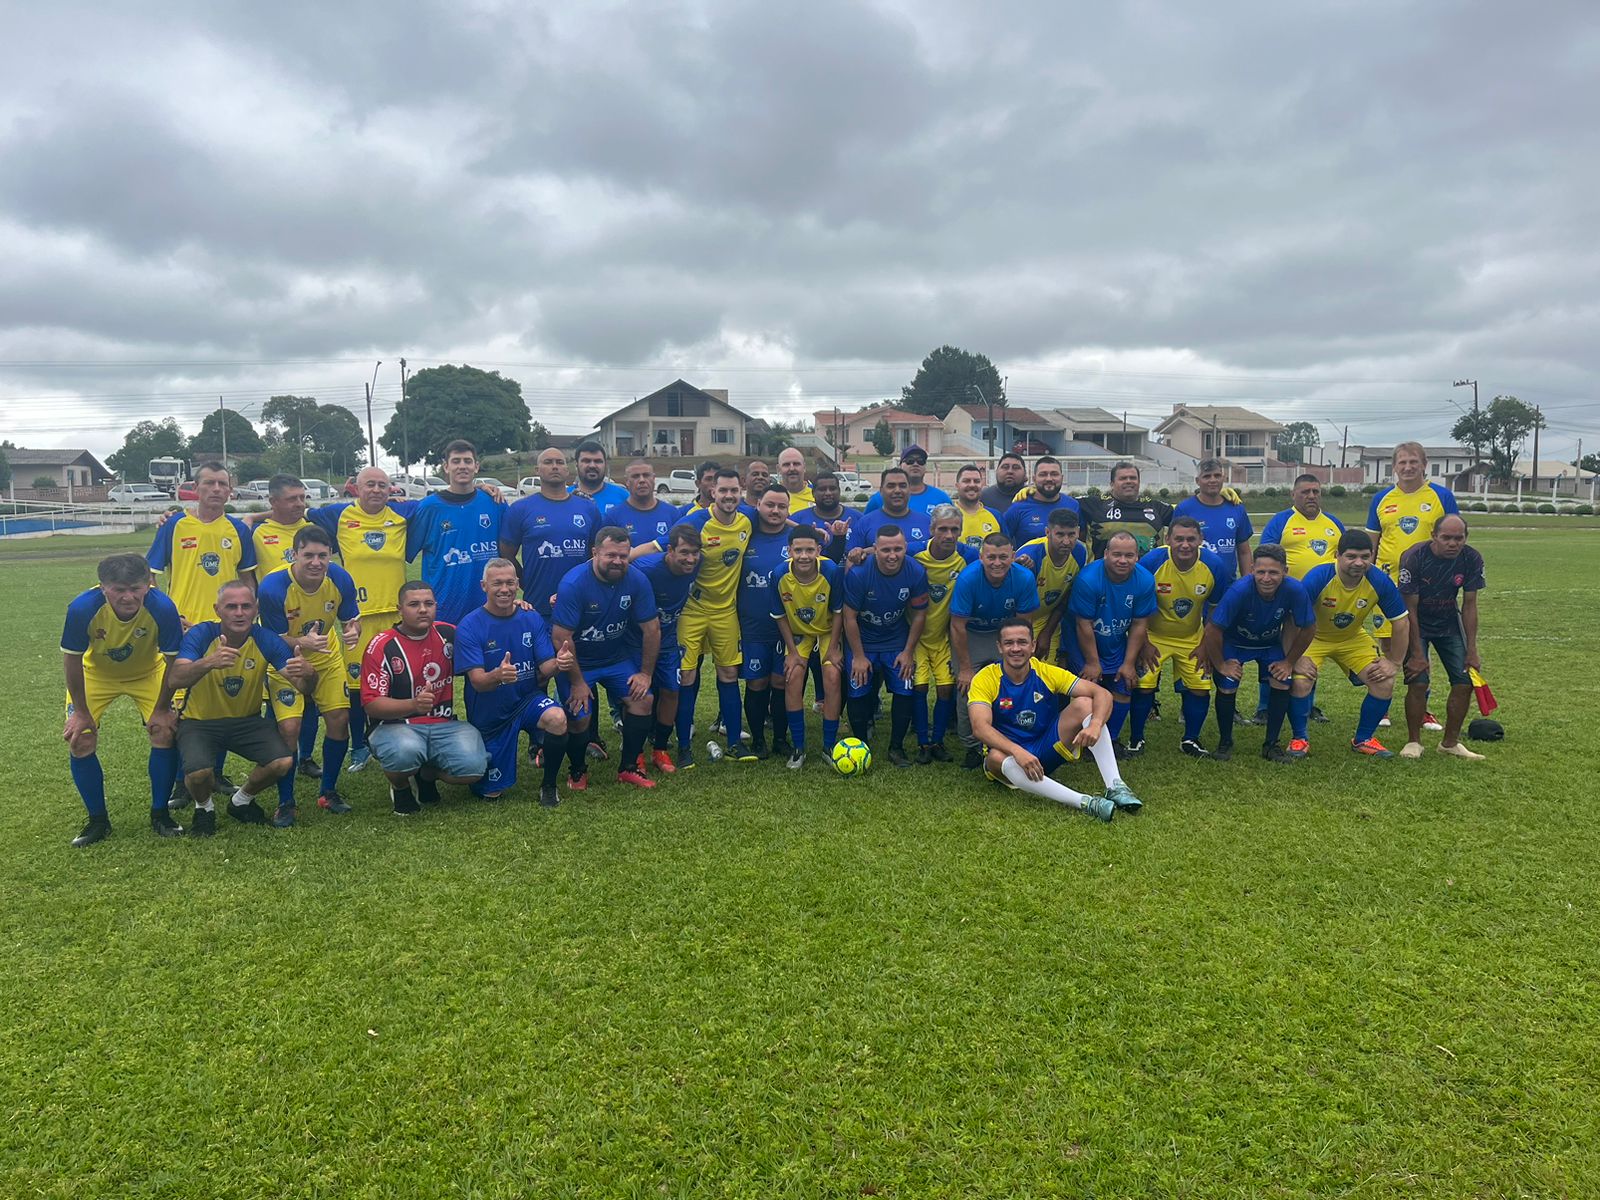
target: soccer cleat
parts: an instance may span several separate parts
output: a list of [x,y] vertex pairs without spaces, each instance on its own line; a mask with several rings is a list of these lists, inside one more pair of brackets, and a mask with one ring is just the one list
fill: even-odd
[[1144,754],[1146,747],[1146,740],[1142,738],[1135,742],[1131,741],[1126,747],[1116,744],[1117,758],[1135,758]]
[[225,795],[231,797],[233,793],[237,790],[237,786],[224,774],[217,777],[217,781],[215,785],[216,790],[216,794]]
[[1452,746],[1447,746],[1442,744],[1437,747],[1438,752],[1444,755],[1471,761],[1484,761],[1486,756],[1471,750],[1463,745],[1458,743]]
[[1378,738],[1374,737],[1362,742],[1356,742],[1352,739],[1351,746],[1352,751],[1365,756],[1377,758],[1390,758],[1394,755],[1376,739]]
[[735,751],[727,756],[733,761],[740,763],[750,763],[758,761],[758,757],[751,747],[741,743]]
[[980,749],[974,746],[967,748],[961,764],[963,770],[974,770],[982,765],[984,755]]
[[295,806],[289,806],[279,805],[270,823],[276,828],[283,829],[295,827],[296,822],[296,811]]
[[587,790],[588,782],[587,773],[576,775],[569,775],[569,791],[575,791],[579,792]]
[[1391,722],[1390,717],[1386,715],[1378,721],[1378,728],[1387,728],[1391,727]]
[[927,745],[919,745],[917,752],[915,761],[917,765],[921,766],[930,765],[932,761],[931,747]]
[[106,839],[112,831],[108,816],[99,816],[90,818],[78,836],[72,840],[71,846],[80,848],[95,844]]
[[891,746],[887,753],[887,759],[889,763],[897,768],[910,768],[912,763],[900,746]]
[[791,753],[786,764],[788,769],[793,770],[798,770],[804,767],[805,759],[805,751],[797,749]]
[[214,809],[205,810],[197,809],[193,816],[188,832],[190,837],[210,837],[216,834],[216,814]]
[[560,801],[556,784],[541,784],[539,794],[539,804],[544,807],[551,808],[558,806]]
[[320,779],[321,771],[320,765],[313,759],[302,759],[297,765],[297,774],[302,777]]
[[686,745],[681,747],[678,754],[677,765],[679,771],[692,770],[696,765],[692,748]]
[[1414,760],[1419,759],[1423,756],[1424,748],[1420,742],[1408,741],[1402,748],[1398,755],[1403,759]]
[[354,749],[350,752],[350,757],[345,769],[349,773],[356,773],[362,771],[373,758],[369,747],[363,746]]
[[227,806],[230,818],[242,824],[251,825],[262,825],[270,823],[270,817],[253,801],[243,805],[231,803]]
[[330,813],[338,815],[346,814],[352,811],[352,808],[337,791],[320,794],[317,798],[318,807]]
[[397,789],[391,786],[390,791],[394,815],[406,816],[413,815],[421,811],[421,806],[410,787]]
[[603,742],[597,740],[588,742],[586,749],[587,756],[592,760],[601,761],[609,759],[609,752]]
[[1330,723],[1330,719],[1326,716],[1320,706],[1313,705],[1310,714],[1310,720],[1314,722],[1323,724]]
[[425,805],[436,805],[440,803],[440,795],[436,781],[418,777],[416,784],[416,794],[419,802]]
[[1108,787],[1106,797],[1116,808],[1129,813],[1138,813],[1142,808],[1142,802],[1124,782],[1120,781]]
[[150,820],[151,829],[158,837],[167,838],[174,838],[183,836],[184,830],[170,815],[166,810],[152,812]]
[[1117,807],[1112,800],[1104,796],[1089,796],[1084,803],[1084,810],[1101,822],[1108,823],[1112,821]]
[[615,716],[613,719],[613,727],[615,732],[619,734],[623,732],[623,722],[621,716]]
[[930,754],[934,761],[941,762],[947,762],[951,760],[948,752],[942,742],[934,742],[929,747]]
[[756,737],[749,743],[749,752],[758,760],[765,760],[771,756],[771,752],[764,737]]
[[1233,747],[1233,742],[1220,742],[1210,756],[1219,761],[1230,761],[1232,757]]
[[169,809],[181,810],[192,806],[194,802],[188,791],[181,772],[174,782],[173,789],[168,802]]
[[1425,713],[1423,725],[1424,730],[1435,732],[1441,732],[1444,726],[1435,715],[1429,711]]
[[618,772],[617,778],[620,783],[625,783],[635,787],[647,789],[657,787],[656,783],[647,776],[635,769],[630,768]]
[[1310,745],[1308,739],[1300,738],[1292,738],[1286,751],[1289,757],[1298,759],[1308,757]]
[[651,752],[650,762],[657,770],[664,774],[672,774],[676,772],[677,768],[667,750],[663,748],[657,748]]
[[1260,708],[1252,715],[1248,717],[1242,714],[1236,716],[1235,724],[1246,726],[1260,726],[1266,724],[1267,714],[1266,709]]
[[543,764],[543,746],[530,744],[528,751],[528,756],[531,762],[536,769],[541,769]]
[[727,731],[725,723],[719,718],[712,724],[710,732],[719,737],[726,738]]
[[1261,757],[1270,762],[1278,764],[1295,761],[1285,750],[1276,743],[1268,743],[1262,747]]
[[1184,739],[1180,745],[1180,751],[1186,756],[1203,759],[1214,757],[1203,746],[1199,741],[1192,739]]
[[787,739],[776,739],[776,737],[770,745],[772,757],[786,759],[791,752],[792,748]]

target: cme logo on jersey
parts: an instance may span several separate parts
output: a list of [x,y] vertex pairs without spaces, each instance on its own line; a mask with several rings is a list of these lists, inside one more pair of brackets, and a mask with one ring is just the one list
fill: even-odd
[[930,602],[935,605],[939,604],[943,600],[949,589],[947,584],[942,583],[940,584],[930,585],[929,594]]
[[1354,615],[1350,613],[1338,613],[1333,618],[1333,624],[1338,628],[1342,629],[1347,628],[1354,623],[1355,619]]
[[811,607],[802,607],[796,610],[796,615],[799,621],[805,624],[810,624],[814,622],[817,610]]
[[1310,547],[1316,554],[1321,555],[1326,554],[1329,548],[1330,543],[1326,540],[1322,539],[1312,539],[1309,543]]
[[387,539],[386,533],[379,531],[369,531],[363,534],[363,544],[372,551],[379,551],[385,546]]
[[200,557],[200,566],[205,572],[216,577],[220,571],[220,557],[217,553],[207,552]]
[[222,683],[223,691],[231,698],[236,698],[241,694],[244,681],[242,677],[232,676],[223,678]]
[[731,567],[739,561],[742,552],[736,548],[731,548],[722,552],[721,559],[723,565]]
[[1034,728],[1037,718],[1037,713],[1031,709],[1025,709],[1015,714],[1015,719],[1018,726],[1024,730],[1030,731]]
[[1414,533],[1420,525],[1418,518],[1410,516],[1405,516],[1399,522],[1399,526],[1402,532],[1408,535]]
[[1177,616],[1181,618],[1186,617],[1193,611],[1194,606],[1192,601],[1187,598],[1181,598],[1174,603],[1174,611]]
[[130,644],[106,648],[106,655],[114,662],[122,663],[131,657],[134,647]]
[[282,688],[277,691],[276,696],[280,705],[286,707],[291,706],[294,702],[296,693],[292,689],[286,688]]

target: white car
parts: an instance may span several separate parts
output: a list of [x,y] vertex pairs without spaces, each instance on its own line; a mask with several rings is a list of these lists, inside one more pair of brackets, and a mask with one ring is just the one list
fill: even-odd
[[672,470],[668,476],[658,479],[656,490],[658,496],[670,497],[691,500],[698,496],[698,490],[695,471],[686,469]]
[[398,475],[391,478],[392,487],[402,488],[406,499],[422,499],[436,491],[443,490],[448,486],[444,480],[436,476],[418,476]]
[[476,477],[474,482],[479,487],[490,487],[497,490],[503,498],[518,494],[518,490],[511,487],[499,479],[492,477]]
[[301,481],[305,485],[308,500],[312,502],[334,500],[338,498],[338,494],[331,484],[321,479],[305,478]]
[[520,479],[516,490],[519,496],[528,496],[536,494],[540,491],[540,483],[537,476],[531,476]]
[[259,487],[251,482],[233,487],[230,499],[235,502],[255,502],[268,500],[269,494],[268,489],[264,486]]
[[171,503],[171,497],[162,489],[150,483],[126,483],[113,486],[108,493],[108,503],[115,505],[133,505],[156,504],[165,505]]

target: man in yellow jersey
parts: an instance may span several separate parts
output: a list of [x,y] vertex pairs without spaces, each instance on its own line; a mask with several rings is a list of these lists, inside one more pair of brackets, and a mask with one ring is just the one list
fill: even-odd
[[[1323,660],[1332,659],[1352,680],[1367,687],[1351,746],[1352,750],[1367,757],[1386,758],[1393,756],[1375,737],[1379,724],[1388,713],[1396,680],[1409,643],[1409,623],[1406,603],[1388,574],[1373,566],[1374,550],[1371,536],[1364,530],[1347,530],[1338,541],[1336,562],[1313,567],[1303,581],[1316,615],[1314,639],[1296,665],[1295,674],[1316,681]],[[1366,627],[1369,617],[1381,613],[1393,630],[1383,653]],[[1294,729],[1288,753],[1301,758],[1310,750],[1303,721]],[[1291,723],[1295,723],[1298,707],[1309,708],[1309,697],[1291,702]]]
[[[718,706],[730,751],[741,758],[742,715],[738,676],[743,660],[740,644],[737,595],[743,559],[754,529],[750,518],[740,511],[742,487],[738,470],[721,466],[713,477],[712,508],[688,514],[684,521],[700,532],[702,556],[694,587],[678,621],[678,639],[683,652],[678,720],[681,730],[694,710],[698,695],[700,660],[709,649],[717,678]],[[680,769],[692,766],[692,758],[686,750],[679,763]]]
[[273,475],[268,484],[269,513],[255,523],[253,533],[256,561],[255,577],[259,583],[272,573],[287,568],[294,558],[293,540],[296,533],[307,524],[307,492],[302,480],[286,474]]
[[838,732],[843,693],[837,669],[829,658],[829,650],[838,635],[843,599],[840,567],[821,556],[821,534],[814,527],[799,524],[788,533],[789,566],[772,586],[772,613],[785,649],[784,668],[785,707],[792,750],[788,763],[789,769],[801,769],[805,760],[804,688],[810,661],[819,657],[823,665],[824,688],[823,751],[830,754]]
[[177,837],[184,832],[168,814],[169,798],[179,765],[175,742],[177,716],[170,704],[160,704],[163,677],[180,644],[182,631],[177,608],[166,595],[153,589],[148,564],[140,554],[118,554],[103,559],[98,566],[99,585],[77,596],[67,608],[61,644],[67,695],[66,718],[63,737],[69,748],[71,775],[88,812],[88,823],[72,843],[76,848],[95,844],[110,835],[103,770],[97,755],[99,724],[104,711],[120,697],[127,696],[138,706],[150,741],[151,828],[159,837]]
[[1150,550],[1139,562],[1155,577],[1157,609],[1148,621],[1146,642],[1139,655],[1138,666],[1141,673],[1130,706],[1129,754],[1143,753],[1144,730],[1161,678],[1163,664],[1170,659],[1182,695],[1183,735],[1180,748],[1185,755],[1200,758],[1211,757],[1198,740],[1209,708],[1212,683],[1201,648],[1206,607],[1217,599],[1231,564],[1203,545],[1204,531],[1194,516],[1175,516],[1168,528],[1167,545]]
[[165,574],[165,590],[176,606],[185,629],[212,618],[218,585],[240,577],[257,565],[251,533],[240,520],[226,513],[225,508],[232,491],[229,471],[219,462],[205,462],[197,468],[195,485],[198,498],[194,514],[184,513],[161,523],[146,557],[152,569]]
[[1051,649],[1065,612],[1073,581],[1088,561],[1087,548],[1079,539],[1080,523],[1078,514],[1066,508],[1057,508],[1047,516],[1045,537],[1025,543],[1016,553],[1016,563],[1034,574],[1041,605],[1035,616],[1036,656],[1051,662]]
[[954,504],[962,518],[960,541],[976,552],[985,537],[1002,529],[1001,518],[984,505],[980,497],[985,485],[984,469],[974,464],[967,464],[959,469],[956,480],[956,493]]
[[1315,474],[1302,474],[1294,480],[1291,507],[1273,515],[1259,537],[1259,544],[1280,544],[1285,552],[1290,577],[1302,580],[1313,567],[1335,561],[1337,543],[1345,528],[1336,516],[1322,511],[1320,504],[1321,481]]
[[[954,586],[963,569],[978,559],[978,550],[962,541],[962,514],[954,504],[937,504],[929,510],[929,535],[926,547],[912,556],[925,569],[928,579],[928,602],[923,633],[916,646],[913,707],[913,724],[918,740],[917,764],[926,765],[933,761],[949,761],[944,741],[955,712],[955,679],[951,664],[950,602]],[[928,717],[927,694],[931,685],[936,690],[931,730]]]
[[682,515],[686,518],[696,512],[710,510],[712,503],[712,491],[717,471],[721,469],[721,464],[714,460],[705,460],[696,466],[696,482],[697,492],[694,502],[684,508]]
[[780,480],[789,497],[789,511],[791,515],[814,505],[815,501],[812,490],[807,484],[805,478],[805,459],[801,451],[792,446],[781,451],[777,460]]
[[216,831],[216,816],[212,794],[217,782],[213,765],[217,757],[233,752],[255,764],[245,784],[234,792],[229,804],[229,815],[243,824],[268,824],[268,817],[254,801],[259,792],[292,769],[293,757],[273,721],[261,713],[261,696],[269,668],[275,668],[299,690],[309,690],[315,682],[315,670],[274,633],[255,624],[258,611],[254,589],[243,579],[222,584],[214,603],[215,620],[194,624],[185,634],[176,658],[167,671],[159,702],[169,704],[176,689],[187,690],[177,736],[186,785],[196,805],[190,836],[213,836]]
[[[294,557],[287,571],[272,572],[259,588],[260,624],[277,634],[318,672],[314,691],[307,697],[275,671],[268,674],[268,699],[285,742],[295,745],[308,710],[321,712],[326,729],[318,806],[334,814],[351,811],[336,789],[348,746],[350,705],[345,686],[348,674],[344,651],[355,647],[361,632],[356,586],[346,569],[331,562],[332,537],[319,526],[309,525],[296,532],[292,545]],[[278,781],[278,808],[272,823],[282,829],[295,824],[294,777],[288,774]]]

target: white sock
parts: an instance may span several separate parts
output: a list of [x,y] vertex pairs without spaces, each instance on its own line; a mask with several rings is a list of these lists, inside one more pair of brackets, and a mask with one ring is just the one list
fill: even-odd
[[1046,776],[1038,782],[1029,778],[1013,756],[1006,756],[1001,765],[1001,771],[1005,778],[1019,789],[1075,808],[1082,808],[1087,800],[1086,796]]
[[213,797],[208,796],[205,800],[196,802],[196,807],[199,811],[214,812],[215,808]]
[[231,800],[232,806],[243,807],[254,803],[255,797],[249,794],[241,787],[236,790]]
[[[1089,748],[1104,782],[1108,789],[1123,782],[1112,745],[1106,730],[1103,726],[1100,736]],[[1086,716],[1082,724],[1086,728],[1091,718]]]

